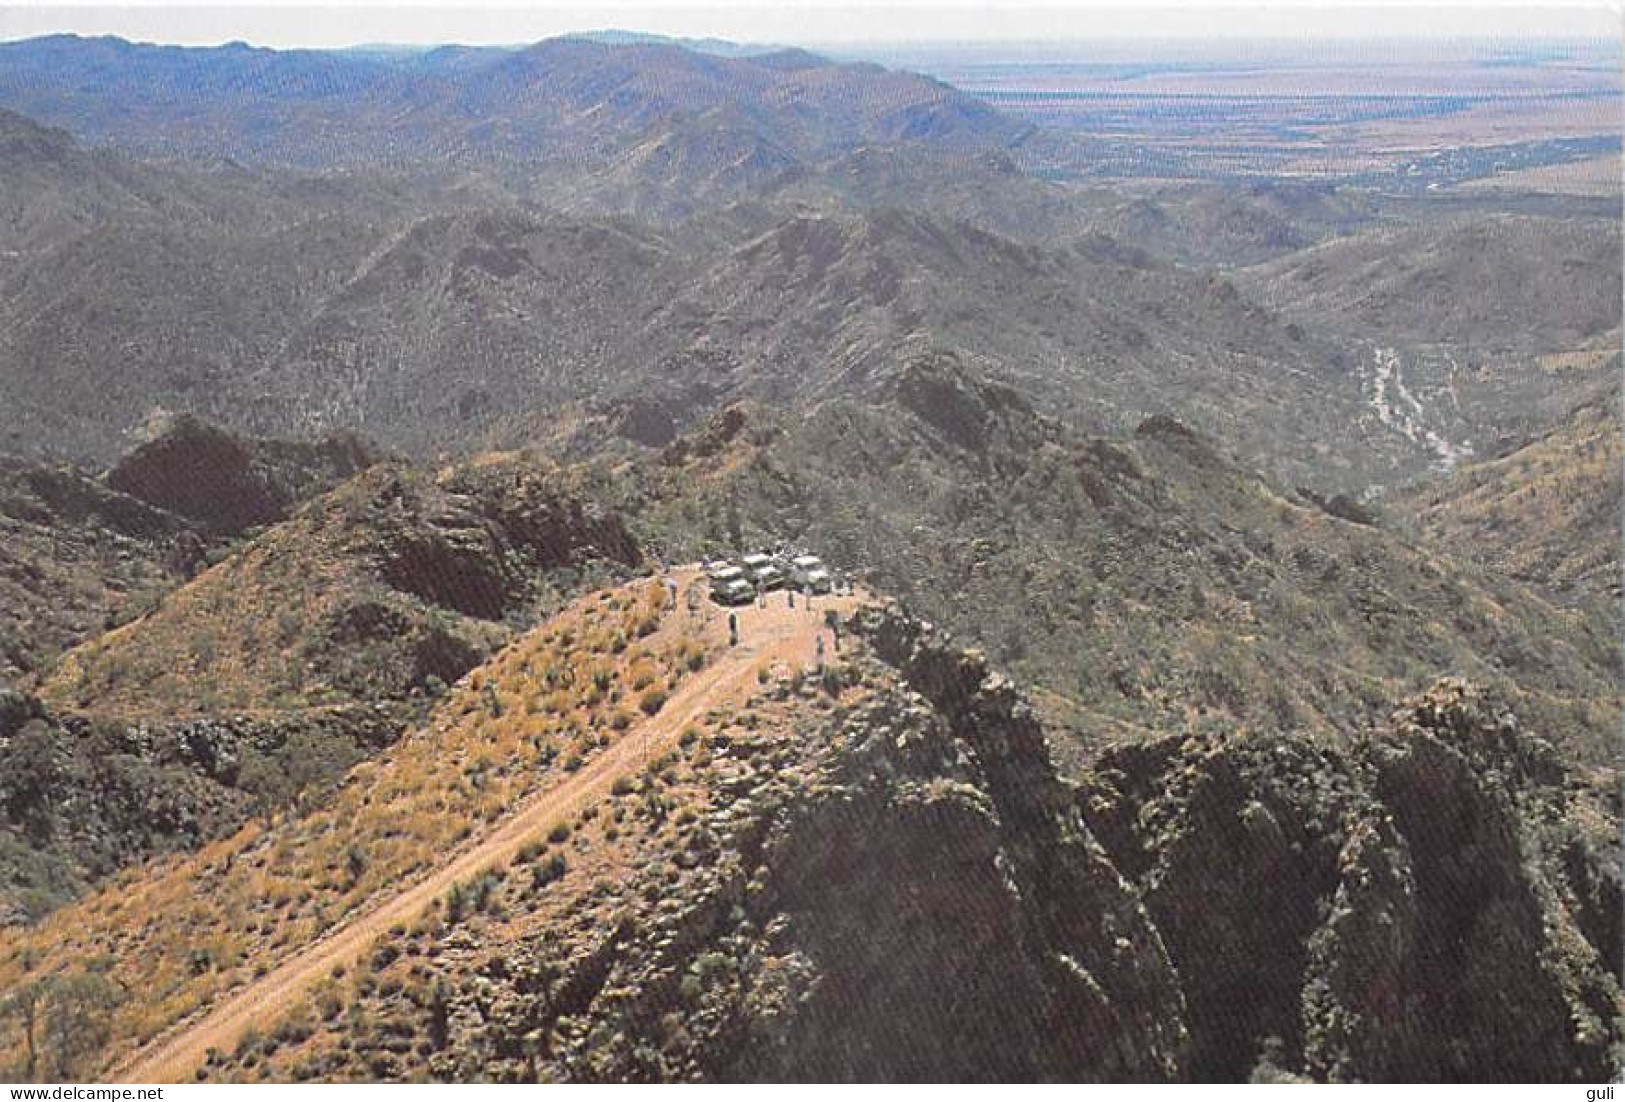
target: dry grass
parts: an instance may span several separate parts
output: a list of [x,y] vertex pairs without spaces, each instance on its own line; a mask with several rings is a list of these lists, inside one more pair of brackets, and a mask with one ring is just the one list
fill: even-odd
[[[501,652],[454,687],[427,723],[380,758],[355,767],[322,807],[302,817],[254,823],[192,855],[128,870],[79,904],[55,913],[37,928],[0,936],[0,990],[40,977],[75,973],[90,958],[111,957],[113,980],[142,997],[125,1000],[112,1015],[110,1058],[157,1033],[320,935],[343,916],[440,861],[483,823],[500,817],[552,777],[612,742],[626,708],[609,700],[634,676],[647,678],[646,692],[662,691],[686,676],[699,641],[686,636],[683,617],[662,618],[664,587],[646,584],[586,598]],[[24,1040],[10,1020],[0,1023],[0,1067],[18,1063]],[[641,636],[639,644],[615,654],[614,641]]]
[[346,531],[320,514],[311,513],[279,526],[167,596],[152,613],[68,652],[41,691],[56,704],[126,713],[158,708],[165,714],[332,704],[357,697],[356,670],[339,670],[328,658],[360,653],[362,643],[327,639],[332,624],[359,605],[388,611],[413,628],[372,646],[365,657],[375,689],[384,696],[405,693],[411,678],[410,635],[436,627],[478,651],[493,651],[511,635],[503,626],[435,609],[383,586],[345,545]]
[[[209,1066],[209,1081],[284,1081],[313,1077],[336,1081],[374,1078],[368,1054],[377,1050],[381,1030],[432,1032],[436,1002],[475,985],[486,960],[529,962],[570,958],[616,927],[644,930],[663,921],[725,850],[737,845],[735,831],[750,828],[755,812],[740,815],[744,776],[793,788],[812,773],[832,745],[821,738],[825,700],[789,695],[778,681],[757,688],[742,710],[759,718],[752,729],[731,718],[693,727],[680,744],[617,782],[605,802],[531,839],[502,870],[489,870],[457,886],[455,910],[444,898],[409,929],[396,929],[380,940],[356,975],[331,977],[266,1037],[283,1039]],[[421,1073],[427,1047],[399,1057],[396,1074],[408,1078]],[[860,683],[847,691],[855,701],[873,688]],[[301,1038],[314,1016],[326,1026]],[[450,947],[478,946],[472,954]]]

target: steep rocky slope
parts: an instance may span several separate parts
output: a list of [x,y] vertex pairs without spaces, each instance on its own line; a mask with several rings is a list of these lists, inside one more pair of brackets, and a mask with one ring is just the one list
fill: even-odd
[[1441,682],[1338,752],[1285,736],[1234,732],[1199,738],[1171,738],[1107,753],[1094,763],[1079,795],[1085,818],[1144,899],[1183,982],[1192,1038],[1189,1071],[1202,1080],[1303,1075],[1318,1080],[1437,1081],[1570,1081],[1607,1078],[1617,1072],[1621,959],[1618,774],[1579,772],[1489,695],[1454,680]]
[[1379,203],[1371,196],[1331,185],[1282,180],[1259,180],[1240,185],[1193,184],[1161,187],[1101,205],[1091,219],[1102,230],[1151,250],[1197,264],[1233,268],[1293,254],[1323,240],[1367,227],[1379,215]]
[[[606,792],[377,938],[356,963],[277,996],[260,1026],[219,1040],[196,1077],[221,1081],[481,1079],[498,1081],[1063,1079],[1594,1080],[1608,1076],[1619,1040],[1618,775],[1577,772],[1493,698],[1459,681],[1444,681],[1334,749],[1296,736],[1219,729],[1106,751],[1072,784],[1057,777],[1047,736],[1019,691],[981,657],[892,607],[856,612],[819,676],[800,654],[765,662],[745,694],[694,719],[670,751],[630,762]],[[424,868],[469,831],[494,830],[532,793],[592,764],[627,728],[600,724],[644,675],[670,688],[721,656],[720,628],[665,604],[661,585],[597,594],[510,648],[455,690],[430,723],[342,784],[332,802],[135,875],[32,932],[0,936],[0,978],[36,996],[41,1039],[55,1014],[80,1013],[92,1044],[28,1049],[21,1015],[4,1019],[6,1061],[87,1075],[196,1005],[242,982]],[[605,675],[566,682],[558,675],[585,662]],[[116,994],[121,984],[153,993],[139,1004]]]
[[[499,205],[375,224],[339,214],[286,226],[223,228],[110,221],[41,252],[0,284],[0,391],[34,414],[14,428],[16,450],[104,459],[156,409],[195,411],[239,431],[303,438],[345,427],[416,455],[529,442],[529,416],[571,403],[658,402],[679,429],[739,396],[795,405],[831,393],[864,394],[925,348],[948,348],[1082,425],[1119,427],[1149,413],[1176,410],[1299,480],[1346,487],[1414,468],[1426,454],[1403,436],[1361,424],[1365,398],[1336,365],[1337,351],[1253,305],[1232,286],[1099,235],[1025,243],[944,214],[767,207],[706,218],[677,231]],[[469,363],[482,370],[447,384],[446,365]]]
[[[109,463],[158,411],[190,411],[241,432],[306,439],[346,429],[415,455],[529,443],[536,421],[568,405],[640,402],[662,405],[677,431],[739,396],[793,405],[834,393],[864,395],[922,350],[948,349],[1082,426],[1125,428],[1143,415],[1173,411],[1296,482],[1349,491],[1423,469],[1429,450],[1370,416],[1350,352],[1252,302],[1231,280],[1181,266],[1094,228],[1101,197],[1025,179],[991,153],[862,145],[791,186],[753,189],[747,205],[702,204],[684,224],[665,227],[600,216],[551,194],[547,203],[582,213],[547,213],[474,176],[466,180],[254,177],[245,186],[255,217],[137,204],[97,206],[0,266],[0,395],[25,414],[0,428],[6,448],[22,453]],[[200,171],[191,189],[227,203],[232,185]],[[482,369],[447,385],[447,365],[471,363]]]
[[309,444],[240,438],[185,415],[150,425],[154,435],[100,475],[73,467],[0,457],[0,604],[0,677],[42,673],[59,652],[145,613],[246,531],[281,520],[298,504],[327,490],[376,460],[374,449],[347,435]]
[[[264,973],[264,964],[316,939],[340,919],[440,863],[469,837],[510,812],[530,794],[588,768],[632,726],[634,716],[656,712],[682,681],[705,667],[717,640],[695,636],[686,617],[672,615],[661,585],[648,584],[623,592],[592,593],[524,637],[449,692],[408,735],[334,785],[329,775],[304,805],[253,820],[194,854],[124,871],[82,902],[49,915],[36,927],[2,934],[6,990],[37,992],[57,1014],[85,991],[143,990],[141,1001],[113,997],[95,1007],[72,1044],[57,1045],[49,1021],[35,1023],[42,1052],[29,1074],[91,1075],[116,1051],[146,1038],[238,983]],[[8,1075],[16,1075],[29,1048],[22,1020],[6,1017]]]
[[[645,331],[646,318],[671,296],[693,258],[674,249],[664,237],[639,226],[495,207],[434,216],[404,224],[374,251],[351,258],[355,267],[335,293],[290,320],[277,355],[259,360],[235,384],[265,395],[256,415],[289,431],[314,423],[354,425],[419,454],[466,448],[491,422],[539,407],[659,386],[660,335]],[[470,363],[482,368],[447,382],[446,365]]]
[[66,654],[43,687],[46,697],[66,705],[110,712],[158,710],[167,715],[224,708],[276,708],[433,695],[511,637],[516,624],[553,604],[578,581],[580,571],[624,569],[637,563],[641,554],[616,517],[551,489],[545,467],[517,455],[489,457],[431,475],[395,461],[372,467],[271,528],[161,601],[149,614]]
[[[41,682],[38,695],[13,693],[1,729],[0,922],[36,917],[125,865],[155,853],[193,848],[234,829],[255,811],[271,815],[387,745],[466,671],[590,580],[634,568],[642,556],[617,517],[549,487],[546,468],[520,456],[494,456],[432,476],[397,463],[372,467],[239,547],[212,545],[217,563],[187,582],[211,535],[275,515],[290,499],[365,454],[349,441],[320,446],[244,441],[193,424],[140,450],[114,473],[118,481],[195,513],[191,522],[69,472],[17,466],[17,486],[35,490],[5,517],[18,539],[0,552],[21,599],[6,611],[7,650]],[[201,497],[179,476],[204,461]]]
[[107,487],[83,471],[0,457],[0,678],[19,678],[44,669],[59,653],[140,612],[189,575],[205,554],[206,540],[185,519]]
[[743,712],[717,718],[679,752],[656,762],[607,805],[526,862],[493,874],[481,906],[429,915],[415,928],[385,939],[342,1010],[311,1036],[246,1047],[207,1069],[211,1077],[429,1077],[507,1081],[1167,1079],[1178,1076],[1184,1029],[1176,978],[1145,915],[1086,831],[1048,763],[1043,734],[1011,686],[974,658],[933,642],[918,647],[913,625],[882,614],[860,626],[869,644],[845,636],[842,659],[823,682],[796,670],[772,669]]
[[107,486],[191,520],[210,536],[232,536],[285,519],[292,507],[329,489],[379,460],[377,451],[356,436],[342,435],[311,443],[240,438],[185,414],[155,426],[153,435],[119,460],[106,474]]
[[[787,402],[863,389],[924,349],[947,348],[1089,431],[1125,429],[1148,414],[1174,413],[1290,483],[1346,494],[1396,483],[1463,456],[1490,454],[1501,437],[1542,432],[1581,396],[1529,358],[1590,347],[1618,329],[1617,219],[1515,215],[1294,183],[1167,186],[1126,195],[1023,174],[1027,127],[934,80],[795,53],[723,58],[666,44],[554,40],[523,49],[459,49],[406,53],[178,49],[62,37],[0,47],[0,97],[64,124],[85,140],[308,166],[342,160],[346,171],[312,177],[262,164],[143,164],[8,114],[5,175],[20,247],[0,247],[0,398],[19,410],[0,442],[16,453],[107,462],[153,410],[190,410],[254,433],[305,438],[347,428],[415,454],[528,444],[535,422],[566,406],[643,401],[666,407],[676,432],[733,398]],[[1404,378],[1379,383],[1374,355],[1398,350]],[[1412,427],[1391,410],[1401,386],[1421,404]],[[478,363],[477,379],[447,368]]]
[[225,714],[180,720],[89,716],[52,709],[34,696],[13,690],[0,690],[0,917],[0,927],[37,921],[117,870],[156,854],[189,850],[234,830],[255,813],[268,815],[320,786],[394,739],[411,714],[401,707],[361,704],[259,715]]
[[[121,454],[155,411],[193,411],[232,428],[257,430],[253,411],[268,395],[238,389],[244,372],[273,354],[294,321],[302,317],[352,270],[358,255],[373,247],[377,231],[344,218],[308,218],[293,225],[240,218],[228,227],[182,218],[102,218],[83,232],[53,241],[1,274],[6,335],[0,355],[0,384],[7,399],[29,416],[7,427],[7,449],[106,464]],[[337,427],[317,422],[272,435],[307,435]]]
[[[715,259],[654,318],[654,327],[686,336],[668,368],[719,383],[719,389],[782,403],[828,394],[867,395],[889,383],[901,365],[934,349],[950,349],[978,374],[1007,383],[1074,423],[1114,427],[1158,411],[1158,400],[1225,433],[1239,448],[1284,464],[1329,466],[1375,449],[1347,447],[1346,426],[1358,416],[1358,395],[1340,387],[1329,365],[1335,354],[1249,302],[1227,282],[1185,270],[1120,241],[1099,235],[1037,247],[941,216],[890,208],[854,214],[794,212]],[[1327,464],[1310,441],[1318,441],[1335,456]],[[1258,434],[1262,424],[1275,425],[1267,441]]]
[[[271,180],[231,165],[185,167],[142,162],[101,149],[87,148],[66,131],[46,126],[0,108],[0,272],[16,267],[21,259],[112,218],[222,225],[252,202],[261,218],[286,219],[292,212],[295,189],[280,190]],[[306,204],[305,216],[323,188],[306,188],[296,197]]]
[[1620,225],[1617,219],[1508,216],[1448,220],[1364,233],[1307,249],[1256,269],[1247,276],[1265,301],[1301,317],[1334,322],[1344,329],[1391,341],[1441,342],[1477,348],[1519,347],[1545,351],[1565,350],[1619,327],[1621,314]]

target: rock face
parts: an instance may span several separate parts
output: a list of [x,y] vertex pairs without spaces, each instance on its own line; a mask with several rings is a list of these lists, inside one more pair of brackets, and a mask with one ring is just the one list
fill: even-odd
[[[947,930],[945,1003],[921,1002],[950,1014],[970,998],[980,1005],[963,1010],[970,1030],[917,1028],[942,1048],[915,1069],[919,1078],[939,1077],[949,1066],[986,1079],[1166,1079],[1178,1076],[1185,1036],[1183,1002],[1161,938],[1075,810],[1072,792],[1056,776],[1043,731],[1012,683],[990,670],[979,654],[963,652],[891,611],[859,623],[880,657],[900,670],[905,684],[929,703],[939,726],[982,796],[978,806],[985,861],[970,860],[952,831],[934,828],[930,815],[912,814],[917,855],[902,853],[886,866],[892,879],[915,869],[941,906],[928,914],[949,916],[978,898],[1003,905],[966,916],[978,936],[966,941],[958,929]],[[871,1006],[882,1019],[887,1009],[855,983],[829,1001],[862,1036],[885,1025],[879,1021],[850,1023],[851,1007]],[[889,755],[887,724],[868,723],[873,754]],[[896,945],[910,946],[907,906],[895,913]],[[979,894],[965,889],[976,877],[952,874],[963,865],[986,877]],[[919,897],[921,887],[907,880],[894,889],[904,902]],[[852,763],[872,776],[892,773],[889,762],[864,763]],[[874,972],[884,974],[883,957],[896,948],[874,943]],[[803,836],[813,841],[825,836],[814,828]],[[857,941],[861,925],[847,930]]]
[[173,418],[160,433],[122,458],[106,475],[109,487],[191,520],[213,535],[235,535],[249,528],[283,520],[298,502],[313,497],[379,460],[378,452],[355,436],[339,435],[314,443],[246,439],[214,427],[188,414]]
[[205,542],[185,519],[106,487],[82,471],[0,457],[0,676],[28,674],[43,668],[55,655],[106,628],[111,622],[141,611],[144,603],[180,583],[202,558]]
[[111,627],[143,615],[203,565],[209,549],[254,527],[281,521],[298,504],[325,491],[377,460],[375,452],[355,438],[340,435],[315,444],[235,437],[189,416],[180,416],[100,478],[74,468],[0,457],[0,675],[38,673],[63,651]]
[[[923,638],[902,617],[879,614],[860,626],[901,684],[834,718],[819,739],[828,750],[797,780],[759,772],[748,818],[723,848],[714,873],[682,895],[677,915],[650,928],[630,923],[565,967],[538,1011],[486,1041],[495,1052],[521,1049],[521,1035],[559,1030],[561,1008],[569,1030],[544,1070],[569,1079],[696,1078],[726,1081],[856,1081],[1169,1079],[1178,1075],[1184,1016],[1173,970],[1147,916],[1092,840],[1049,764],[1041,731],[1011,687],[973,658]],[[686,1008],[681,1041],[648,1058],[663,1015]],[[683,1003],[682,980],[703,977],[697,1007]]]
[[574,586],[584,570],[611,573],[638,564],[642,552],[616,515],[550,486],[545,469],[521,458],[500,457],[450,469],[432,476],[400,463],[379,463],[308,504],[166,598],[150,616],[68,654],[45,687],[48,698],[81,707],[151,709],[156,703],[171,712],[390,700],[437,691],[436,682],[452,682],[511,637],[514,628]]
[[280,807],[308,786],[336,775],[396,737],[408,719],[402,709],[358,705],[315,713],[294,712],[268,716],[226,715],[179,722],[127,721],[54,713],[35,697],[13,690],[0,690],[0,926],[31,920],[115,870],[144,857],[191,848],[235,828],[257,810]]
[[1577,1081],[1607,1078],[1618,1037],[1620,914],[1616,793],[1595,788],[1569,772],[1550,746],[1520,730],[1512,717],[1464,683],[1447,680],[1400,710],[1386,727],[1337,752],[1283,736],[1174,739],[1106,754],[1081,798],[1086,818],[1141,893],[1181,975],[1192,1037],[1189,1071],[1197,1079],[1241,1079],[1261,1065],[1322,1080]]
[[[1055,437],[1054,426],[1037,415],[1030,403],[1012,388],[976,378],[946,356],[909,361],[892,384],[898,404],[918,416],[952,446],[997,466],[996,459],[1031,450],[1041,441]],[[1007,463],[1001,474],[1012,475],[1015,465]]]
[[[514,1072],[572,1079],[695,1078],[729,1080],[1134,1079],[1218,1081],[1297,1077],[1325,1081],[1594,1081],[1608,1076],[1618,1039],[1620,908],[1616,797],[1571,774],[1553,749],[1466,683],[1447,681],[1400,709],[1386,726],[1338,750],[1290,736],[1177,738],[1108,753],[1079,790],[1056,779],[1041,730],[1008,682],[896,612],[868,615],[858,627],[899,686],[837,716],[819,740],[833,748],[809,770],[753,789],[749,824],[722,847],[715,871],[683,888],[673,916],[630,922],[564,961],[525,947],[540,973],[557,977],[526,1013],[437,1060],[435,1073],[458,1078],[495,1054],[526,1051],[523,1038],[550,1037],[547,1059]],[[705,977],[697,1007],[673,989],[687,976]],[[679,1044],[658,1045],[675,1011],[684,1014]]]
[[[91,593],[83,616],[99,627],[129,599],[114,588],[125,578],[153,578],[152,608],[63,655],[38,687],[41,700],[19,694],[0,733],[0,908],[12,919],[37,917],[119,867],[158,853],[190,848],[230,831],[256,811],[276,809],[327,784],[400,733],[427,703],[589,576],[607,576],[636,566],[641,552],[616,515],[552,488],[538,465],[499,456],[431,476],[401,464],[379,463],[311,502],[186,583],[153,561],[167,552],[201,554],[203,539],[194,522],[78,475],[19,464],[18,484],[36,490],[11,496],[7,469],[0,466],[0,531],[42,532],[32,543],[0,548],[0,595],[10,591],[11,557],[36,545],[60,559],[76,546],[58,535],[83,520],[87,550],[56,569],[91,563],[106,572],[108,593]],[[0,632],[52,609],[37,598],[0,615]],[[140,469],[162,466],[156,452]]]
[[[595,559],[631,567],[641,562],[641,551],[619,517],[584,500],[557,492],[541,472],[520,459],[458,467],[425,491],[418,491],[418,502],[403,515],[388,508],[390,501],[381,499],[374,526],[382,576],[397,589],[473,617],[495,620],[525,603],[535,576]],[[411,497],[415,488],[403,482],[403,498]]]
[[[576,1081],[1280,1081],[1595,1081],[1609,1075],[1620,1046],[1619,795],[1603,776],[1580,776],[1490,695],[1447,679],[1340,745],[1219,728],[1105,751],[1078,785],[1058,778],[1045,734],[1014,685],[942,633],[890,606],[848,619],[823,675],[778,662],[762,666],[749,697],[697,717],[673,749],[616,781],[607,796],[451,890],[411,923],[391,927],[347,976],[315,984],[282,1020],[207,1058],[200,1079]],[[229,770],[243,743],[177,735],[204,774]],[[528,661],[481,668],[491,700],[508,703]],[[499,707],[480,720],[486,743],[497,744],[524,710]],[[351,841],[362,867],[374,836]]]
[[1448,671],[1505,693],[1521,715],[1576,760],[1611,761],[1617,756],[1619,646],[1616,616],[1599,606],[1565,609],[1501,576],[1420,550],[1349,508],[1284,492],[1226,455],[1215,441],[1169,415],[1148,418],[1129,436],[1093,437],[1071,431],[949,356],[923,356],[902,366],[887,397],[871,402],[832,401],[803,417],[779,416],[778,434],[758,444],[740,427],[718,448],[721,424],[681,438],[625,484],[621,500],[680,557],[697,560],[738,544],[786,542],[819,548],[829,561],[986,649],[994,662],[1040,690],[1045,716],[1075,730],[1075,739],[1056,731],[1065,771],[1101,742],[1183,730],[1194,716],[1217,714],[1254,729],[1298,730],[1328,741]]

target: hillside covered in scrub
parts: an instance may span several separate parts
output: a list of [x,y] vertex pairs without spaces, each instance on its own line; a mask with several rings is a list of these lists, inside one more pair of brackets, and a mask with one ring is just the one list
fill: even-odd
[[[1479,689],[1445,681],[1336,750],[1228,729],[1103,753],[1075,782],[1057,775],[1049,737],[1019,690],[974,654],[890,607],[841,612],[840,647],[818,677],[806,633],[826,630],[817,612],[747,609],[764,651],[744,653],[717,642],[722,623],[667,605],[660,584],[590,595],[473,671],[422,728],[346,778],[330,805],[275,818],[97,893],[0,945],[6,986],[36,999],[36,1021],[13,1014],[4,1043],[15,1074],[90,1075],[140,1067],[211,1081],[490,1079],[509,1081],[865,1079],[1451,1079],[1487,1065],[1498,1078],[1588,1080],[1605,1075],[1617,1047],[1619,904],[1617,776],[1572,772],[1550,745]],[[95,1046],[52,1048],[54,1014],[91,1023]],[[1465,1021],[1471,1045],[1443,1050],[1417,1040]],[[468,874],[434,880],[446,853]],[[587,792],[594,798],[550,805],[548,793]],[[163,1028],[217,1003],[175,1034]]]
[[[947,625],[1032,684],[1047,715],[1077,729],[1062,751],[1107,737],[1134,741],[1215,721],[1314,733],[1330,742],[1445,674],[1459,674],[1503,692],[1579,761],[1612,761],[1619,719],[1616,611],[1596,598],[1563,601],[1469,561],[1486,544],[1446,539],[1418,546],[1404,531],[1404,514],[1342,503],[1261,477],[1213,439],[1170,417],[1149,418],[1120,436],[1072,433],[1013,389],[988,382],[951,356],[912,361],[877,401],[830,401],[804,416],[784,416],[758,406],[736,405],[642,461],[577,467],[579,492],[613,501],[647,539],[677,558],[699,558],[741,543],[786,541],[818,547],[924,617]],[[1594,530],[1570,541],[1611,562],[1615,558]],[[1589,486],[1576,495],[1605,515],[1606,504]]]
[[[0,549],[0,589],[18,597],[0,613],[0,633],[18,680],[0,693],[0,924],[33,921],[115,871],[153,854],[191,849],[233,831],[247,819],[319,797],[347,769],[396,740],[471,668],[588,585],[639,569],[643,553],[618,516],[553,487],[548,465],[515,453],[429,472],[397,460],[375,462],[368,448],[348,442],[311,446],[239,439],[208,426],[182,421],[141,446],[100,479],[80,470],[20,462],[0,470],[0,522],[14,538]],[[199,469],[212,472],[201,486],[191,484]]]

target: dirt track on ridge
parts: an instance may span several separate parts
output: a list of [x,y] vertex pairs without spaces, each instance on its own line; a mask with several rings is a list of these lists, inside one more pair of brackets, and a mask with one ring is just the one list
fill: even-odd
[[[788,608],[784,593],[774,593],[766,610],[753,605],[738,609],[742,644],[724,650],[714,663],[682,683],[658,713],[633,728],[579,771],[534,794],[505,818],[392,895],[377,897],[363,910],[289,956],[263,976],[225,994],[223,998],[114,1064],[107,1077],[123,1083],[189,1083],[211,1048],[229,1052],[250,1027],[268,1028],[294,1007],[310,985],[340,965],[349,967],[395,924],[413,922],[431,902],[492,864],[508,863],[527,842],[606,796],[616,779],[635,771],[676,745],[684,728],[713,708],[747,696],[759,666],[768,660],[810,665],[825,610],[832,608],[845,612],[864,602],[864,597],[820,597],[810,612],[798,596],[795,609]],[[703,631],[719,641],[726,632],[726,613],[707,603]],[[679,630],[693,613],[683,609],[681,598],[661,630]],[[673,572],[681,592],[700,576],[695,568]]]

